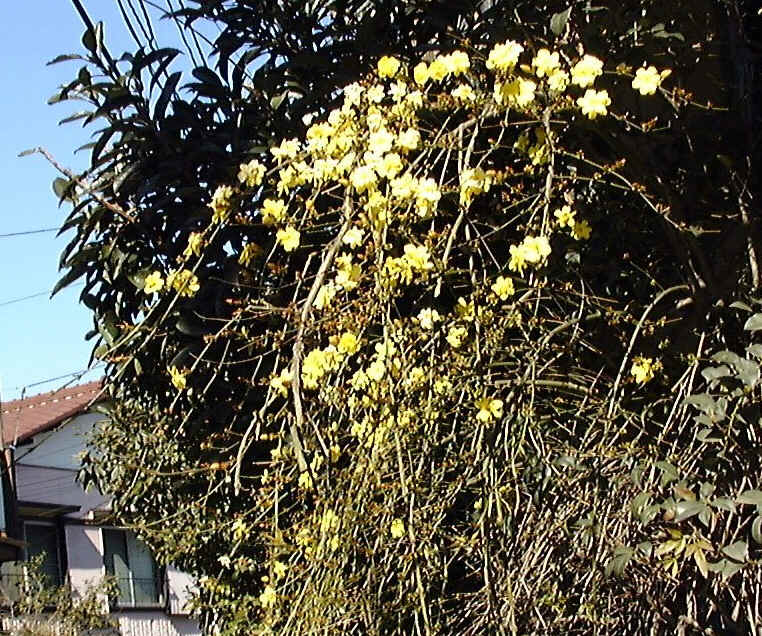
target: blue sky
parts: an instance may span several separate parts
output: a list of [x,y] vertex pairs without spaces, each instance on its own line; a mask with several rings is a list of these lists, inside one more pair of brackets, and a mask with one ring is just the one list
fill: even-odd
[[[77,123],[58,126],[58,121],[77,110],[75,103],[50,106],[46,103],[57,87],[73,78],[78,69],[76,61],[46,67],[46,62],[63,53],[80,52],[83,27],[72,5],[64,0],[35,0],[8,3],[0,29],[0,75],[4,89],[0,109],[0,235],[60,226],[68,212],[68,205],[60,208],[50,186],[57,173],[40,155],[18,158],[19,151],[43,145],[64,165],[75,170],[85,168],[87,153],[74,154],[74,149],[88,142],[90,132]],[[83,337],[92,326],[89,311],[78,302],[78,288],[64,290],[51,300],[46,295],[7,304],[16,299],[52,289],[59,277],[58,258],[72,233],[56,238],[53,232],[15,237],[0,237],[0,378],[3,400],[18,398],[26,386],[26,395],[57,389],[71,378],[63,378],[42,384],[37,383],[87,368],[91,346]],[[93,20],[104,20],[106,44],[117,58],[124,50],[134,50],[135,46],[123,25],[115,0],[85,0]],[[157,29],[161,45],[172,46],[175,31],[169,23]],[[79,381],[88,381],[99,377],[96,370]]]

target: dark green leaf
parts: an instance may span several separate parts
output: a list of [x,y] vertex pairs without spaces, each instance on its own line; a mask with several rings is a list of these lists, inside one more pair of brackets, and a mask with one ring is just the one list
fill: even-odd
[[563,11],[556,13],[551,17],[550,26],[551,31],[557,36],[562,33],[570,17],[572,8],[570,7]]

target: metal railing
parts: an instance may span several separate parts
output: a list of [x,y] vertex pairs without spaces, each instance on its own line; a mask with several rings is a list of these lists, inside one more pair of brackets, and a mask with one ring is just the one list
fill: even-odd
[[163,607],[165,603],[165,583],[163,579],[158,577],[148,578],[122,577],[115,579],[117,587],[117,594],[110,599],[112,606],[116,608],[145,607]]

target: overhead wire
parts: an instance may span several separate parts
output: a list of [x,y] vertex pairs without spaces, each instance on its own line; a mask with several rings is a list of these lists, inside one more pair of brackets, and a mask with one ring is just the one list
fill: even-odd
[[60,230],[60,228],[56,227],[54,228],[47,228],[32,230],[23,231],[0,234],[0,238],[6,238],[24,236],[38,234],[42,233],[55,232]]
[[[0,307],[6,306],[46,295],[51,294],[53,290],[48,290],[39,292],[25,296],[12,299],[0,302]],[[80,287],[84,285],[84,281],[73,285],[67,286],[67,289],[71,289]]]

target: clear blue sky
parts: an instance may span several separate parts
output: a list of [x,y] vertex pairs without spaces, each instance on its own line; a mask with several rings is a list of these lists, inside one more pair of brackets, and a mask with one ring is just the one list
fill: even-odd
[[[63,164],[75,170],[85,168],[88,156],[84,152],[74,156],[73,150],[90,141],[88,130],[75,123],[58,126],[58,121],[77,110],[75,103],[48,106],[46,102],[58,86],[71,80],[79,69],[75,61],[46,67],[46,62],[63,53],[82,52],[80,40],[84,29],[72,5],[66,0],[32,0],[28,2],[8,2],[0,30],[0,63],[3,97],[0,101],[0,235],[59,226],[68,213],[68,206],[59,207],[50,186],[57,173],[40,155],[18,158],[18,153],[30,147],[44,146]],[[28,395],[59,388],[66,379],[28,387],[39,382],[86,368],[92,344],[83,338],[92,325],[88,309],[78,303],[78,289],[66,289],[49,301],[49,294],[11,304],[7,301],[52,289],[59,277],[58,259],[71,233],[55,238],[55,232],[0,239],[0,378],[3,400],[18,398],[24,386]],[[135,47],[122,22],[115,0],[85,0],[93,20],[104,20],[107,47],[117,56]],[[172,46],[175,39],[173,26],[165,21],[157,30],[161,45]],[[96,371],[83,377],[81,381],[97,379]]]

